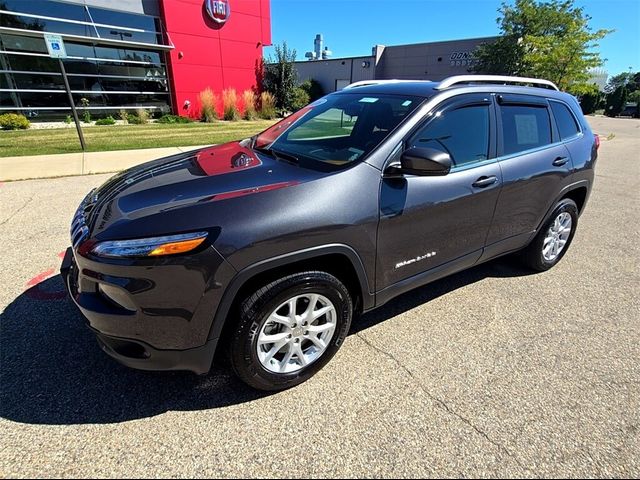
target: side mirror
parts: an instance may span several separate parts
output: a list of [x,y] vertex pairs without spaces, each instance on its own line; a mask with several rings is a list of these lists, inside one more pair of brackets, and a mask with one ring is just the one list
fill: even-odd
[[385,173],[391,176],[396,176],[404,174],[428,176],[440,176],[448,174],[453,163],[449,154],[435,148],[429,148],[413,147],[403,152],[400,158],[400,164],[396,163],[389,165]]
[[403,152],[400,161],[400,169],[402,173],[425,176],[442,176],[447,175],[450,171],[453,163],[449,154],[441,150],[433,148],[421,147],[413,147]]

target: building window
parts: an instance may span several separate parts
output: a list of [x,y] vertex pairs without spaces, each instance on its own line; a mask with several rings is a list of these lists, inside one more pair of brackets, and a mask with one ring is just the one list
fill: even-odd
[[7,111],[19,111],[32,117],[47,118],[64,118],[70,111],[58,62],[49,58],[43,37],[23,34],[19,30],[66,34],[65,44],[68,57],[64,61],[74,101],[78,104],[83,97],[90,100],[90,109],[112,114],[119,109],[140,107],[169,111],[170,100],[161,22],[158,17],[118,11],[72,3],[49,0],[0,0],[0,113]]

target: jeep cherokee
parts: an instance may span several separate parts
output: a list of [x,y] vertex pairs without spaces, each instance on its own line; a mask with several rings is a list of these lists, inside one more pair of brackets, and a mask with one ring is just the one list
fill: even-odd
[[591,189],[599,141],[591,132],[574,97],[561,92],[549,81],[513,77],[457,76],[440,82],[406,81],[360,82],[316,101],[251,138],[160,159],[123,171],[89,194],[80,205],[70,227],[72,242],[61,267],[71,297],[84,315],[104,351],[127,366],[151,370],[189,370],[202,375],[210,370],[216,349],[224,349],[236,374],[257,389],[282,390],[307,380],[333,357],[348,333],[353,316],[379,307],[398,295],[435,280],[509,253],[518,252],[526,264],[539,272],[553,267],[567,252]]

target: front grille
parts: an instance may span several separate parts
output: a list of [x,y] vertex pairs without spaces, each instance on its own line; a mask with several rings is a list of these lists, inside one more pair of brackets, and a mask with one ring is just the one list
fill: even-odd
[[71,242],[75,251],[82,242],[88,238],[90,232],[87,223],[87,216],[91,211],[97,201],[97,195],[94,195],[95,188],[82,201],[75,213],[71,225],[70,232]]

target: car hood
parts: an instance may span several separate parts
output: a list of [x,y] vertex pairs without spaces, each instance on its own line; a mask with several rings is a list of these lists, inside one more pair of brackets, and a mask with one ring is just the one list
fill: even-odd
[[116,175],[90,194],[88,221],[91,231],[91,236],[98,240],[118,238],[122,239],[179,232],[215,226],[214,212],[220,208],[229,208],[234,201],[253,199],[280,190],[294,188],[301,184],[326,175],[260,154],[248,148],[248,141],[224,144],[184,153],[149,162],[124,171]]

